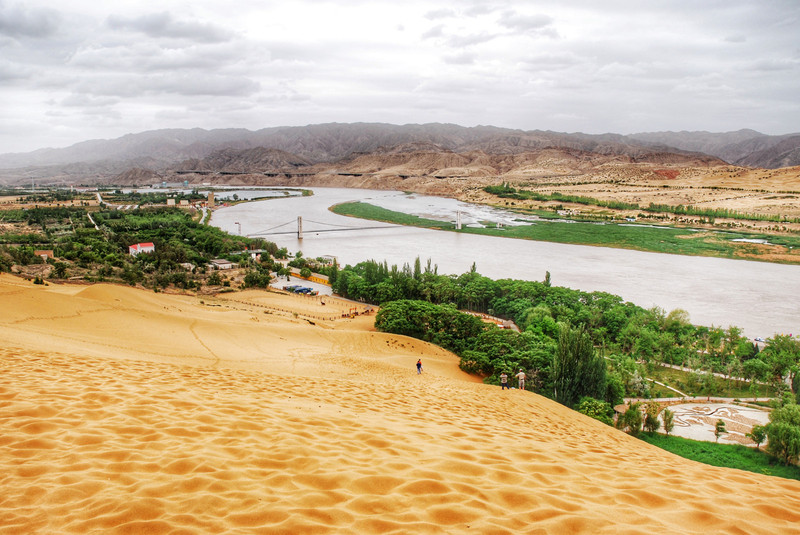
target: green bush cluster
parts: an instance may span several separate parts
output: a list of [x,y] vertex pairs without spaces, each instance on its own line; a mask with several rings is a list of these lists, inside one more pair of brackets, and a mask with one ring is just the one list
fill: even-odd
[[[545,392],[555,392],[553,363],[564,324],[581,331],[607,362],[606,391],[584,394],[611,402],[625,395],[649,397],[651,389],[644,379],[654,365],[671,364],[723,374],[727,379],[716,378],[708,372],[690,377],[687,393],[716,393],[723,381],[733,386],[742,380],[780,385],[782,377],[794,378],[800,361],[800,342],[781,334],[769,339],[763,352],[734,326],[727,329],[692,325],[685,311],[677,310],[668,313],[658,308],[645,309],[606,292],[586,292],[550,285],[548,281],[494,280],[480,275],[475,268],[461,275],[440,275],[430,261],[423,267],[418,257],[412,265],[390,266],[385,262],[368,261],[339,269],[333,285],[334,290],[343,296],[384,306],[393,301],[410,300],[415,301],[413,315],[432,310],[449,315],[464,309],[512,320],[520,329],[520,334],[494,328],[471,338],[469,346],[456,350],[457,343],[451,340],[445,346],[459,353],[464,370],[484,375],[488,383],[496,383],[500,372],[522,368],[537,374],[537,388]],[[414,336],[437,343],[420,323]],[[573,404],[580,399],[569,394],[567,404]],[[447,307],[429,310],[423,306]]]

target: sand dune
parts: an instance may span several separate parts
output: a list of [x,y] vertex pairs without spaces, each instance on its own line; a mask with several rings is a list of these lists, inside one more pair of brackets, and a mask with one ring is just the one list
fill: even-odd
[[[666,453],[533,394],[486,386],[458,370],[455,356],[419,341],[372,332],[370,316],[316,323],[246,304],[252,299],[270,299],[274,308],[291,307],[293,296],[232,294],[228,300],[166,295],[107,285],[43,287],[0,275],[0,432],[0,533],[779,533],[800,532],[800,483],[694,463]],[[426,372],[418,377],[413,366],[422,357]]]

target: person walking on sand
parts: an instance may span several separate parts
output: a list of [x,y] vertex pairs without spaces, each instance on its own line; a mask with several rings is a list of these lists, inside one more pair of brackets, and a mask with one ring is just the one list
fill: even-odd
[[524,369],[520,369],[518,374],[516,374],[516,376],[518,380],[518,386],[520,390],[524,390],[525,388],[525,381],[526,375],[523,370]]
[[421,359],[418,359],[417,364],[416,362],[417,372],[419,374],[423,373],[422,372],[422,366]]
[[500,382],[501,390],[508,389],[510,389],[508,385],[508,375],[507,375],[504,370],[500,376]]

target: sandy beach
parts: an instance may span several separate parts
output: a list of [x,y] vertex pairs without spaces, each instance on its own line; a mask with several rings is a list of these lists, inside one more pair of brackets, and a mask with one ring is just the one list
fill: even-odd
[[[459,370],[457,356],[417,340],[374,332],[374,316],[340,317],[354,305],[327,297],[325,305],[309,298],[256,291],[229,293],[217,297],[161,294],[114,285],[36,285],[3,273],[0,286],[0,534],[52,533],[315,533],[630,533],[800,533],[800,482],[707,466],[674,456],[534,394],[488,386]],[[418,376],[414,365],[421,357],[425,372]]]

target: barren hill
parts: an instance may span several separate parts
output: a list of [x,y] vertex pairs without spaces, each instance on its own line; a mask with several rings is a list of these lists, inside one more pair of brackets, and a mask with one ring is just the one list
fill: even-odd
[[727,162],[743,166],[773,169],[800,165],[800,134],[790,134],[779,136],[766,135],[752,130],[744,129],[739,131],[722,133],[698,132],[658,132],[634,134],[626,137],[641,142],[657,143],[686,150],[701,152],[718,157]]
[[[704,160],[713,165],[712,157],[698,153],[697,143],[680,144],[678,137],[640,138],[610,134],[596,135],[542,131],[525,131],[487,126],[465,127],[450,124],[396,125],[373,123],[330,124],[299,127],[279,127],[253,131],[239,129],[203,130],[159,130],[127,135],[117,139],[88,141],[62,149],[43,149],[26,154],[0,154],[0,180],[11,183],[50,179],[54,182],[83,182],[101,177],[108,180],[132,168],[140,168],[160,173],[168,169],[198,169],[207,164],[209,169],[228,170],[235,172],[262,171],[265,167],[300,166],[308,164],[336,166],[339,161],[382,151],[411,153],[445,151],[461,154],[479,151],[489,155],[510,155],[554,149],[627,159],[633,162],[680,162],[684,159]],[[251,149],[282,151],[291,155],[265,160],[241,152]],[[785,157],[772,161],[778,163],[792,160]]]
[[[480,148],[458,151],[430,142],[412,142],[391,146],[381,146],[369,152],[354,152],[338,160],[313,164],[304,158],[281,151],[260,148],[243,150],[225,149],[203,159],[187,160],[170,171],[194,182],[207,181],[207,173],[250,175],[236,179],[247,184],[331,185],[356,187],[399,188],[408,179],[427,181],[449,178],[464,179],[503,179],[518,180],[526,177],[559,176],[570,174],[584,174],[610,164],[622,166],[674,165],[688,167],[705,167],[725,164],[721,160],[705,155],[680,152],[665,152],[657,149],[632,146],[611,142],[599,144],[592,142],[574,144],[588,146],[594,150],[550,146],[542,141],[543,148],[530,148],[539,145],[541,140],[522,143],[518,136],[494,136],[485,151]],[[127,182],[134,177],[129,174],[112,179],[114,183]]]
[[277,169],[290,169],[310,165],[310,161],[298,156],[280,150],[258,147],[241,150],[229,148],[216,151],[204,158],[185,160],[176,169],[180,171],[193,171],[191,170],[224,172],[233,173],[254,173],[270,171]]

